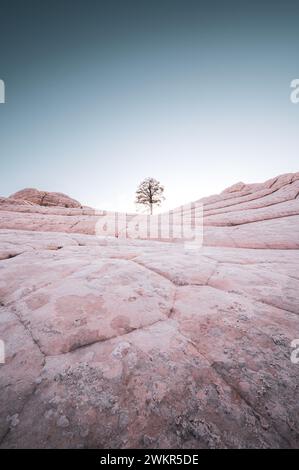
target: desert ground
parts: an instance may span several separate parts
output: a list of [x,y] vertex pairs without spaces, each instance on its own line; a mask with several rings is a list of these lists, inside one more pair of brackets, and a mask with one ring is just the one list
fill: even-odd
[[5,362],[0,365],[0,448],[295,448],[299,446],[299,365],[291,361],[292,341],[299,336],[299,173],[282,175],[260,184],[238,183],[219,194],[195,202],[195,207],[203,206],[203,246],[191,249],[172,239],[157,240],[116,237],[108,231],[106,236],[98,236],[97,225],[107,214],[103,211],[95,211],[60,193],[48,193],[29,189],[0,200],[0,338],[5,348]]

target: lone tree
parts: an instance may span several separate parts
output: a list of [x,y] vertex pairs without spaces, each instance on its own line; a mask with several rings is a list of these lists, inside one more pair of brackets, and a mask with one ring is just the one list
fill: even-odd
[[161,202],[165,199],[163,195],[164,189],[160,182],[153,178],[149,177],[140,183],[136,192],[136,197],[135,204],[141,204],[146,206],[150,208],[150,212],[151,216],[153,212],[153,206],[155,205],[160,206]]

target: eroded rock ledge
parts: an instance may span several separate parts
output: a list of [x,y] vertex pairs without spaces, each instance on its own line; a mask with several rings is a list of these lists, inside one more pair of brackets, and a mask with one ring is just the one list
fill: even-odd
[[0,446],[4,448],[23,447],[192,448],[245,447],[299,447],[299,382],[298,365],[291,362],[291,341],[299,335],[299,291],[298,174],[281,176],[262,185],[243,185],[204,200],[205,228],[205,245],[195,252],[179,244],[110,238],[100,239],[92,234],[93,216],[89,209],[36,206],[3,201],[0,205],[0,338],[5,340],[6,362],[0,366]]

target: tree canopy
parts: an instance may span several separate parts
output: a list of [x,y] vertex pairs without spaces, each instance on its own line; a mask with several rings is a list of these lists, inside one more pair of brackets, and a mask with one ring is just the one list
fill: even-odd
[[154,206],[160,206],[163,200],[165,199],[163,195],[164,189],[160,182],[155,179],[151,177],[148,177],[141,182],[137,189],[136,194],[136,201],[135,199],[136,204],[140,204],[145,206],[149,208],[151,216],[152,215]]

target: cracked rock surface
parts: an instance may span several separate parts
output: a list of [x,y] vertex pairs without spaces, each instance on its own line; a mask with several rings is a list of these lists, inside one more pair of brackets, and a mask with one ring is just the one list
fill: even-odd
[[217,196],[204,199],[204,246],[194,251],[181,244],[146,240],[99,238],[94,235],[95,219],[100,216],[88,208],[43,207],[11,198],[0,200],[0,338],[5,344],[5,363],[0,365],[0,447],[5,448],[74,448],[223,448],[295,448],[299,446],[299,365],[290,361],[292,340],[299,337],[299,174],[279,176],[263,184],[251,185],[237,184]]

